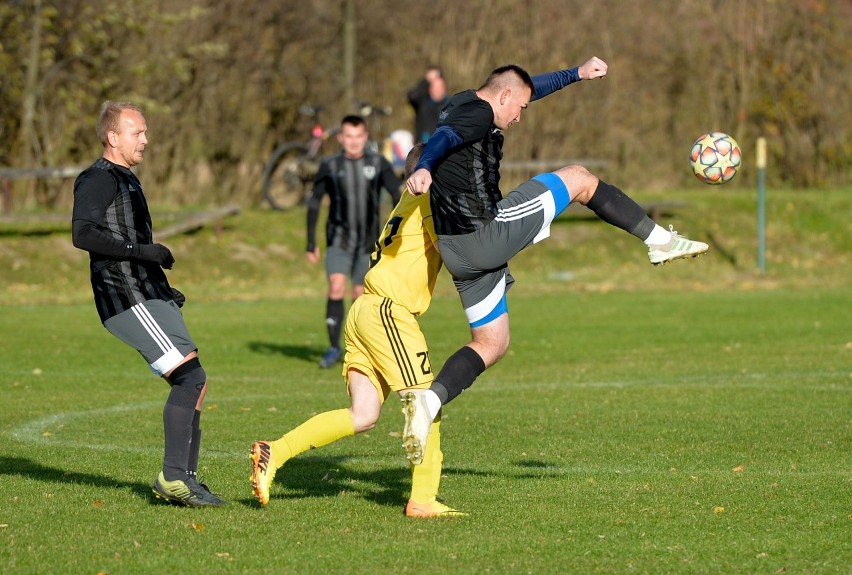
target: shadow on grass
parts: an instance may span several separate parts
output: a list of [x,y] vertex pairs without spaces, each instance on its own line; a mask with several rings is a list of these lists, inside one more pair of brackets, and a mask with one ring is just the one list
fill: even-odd
[[22,457],[0,457],[0,475],[18,475],[36,480],[53,483],[82,484],[98,487],[120,489],[128,489],[141,498],[155,501],[150,484],[137,482],[120,481],[105,475],[77,472],[59,468],[46,466],[40,463]]
[[[344,464],[346,458],[310,457],[302,457],[290,460],[277,472],[270,496],[270,500],[287,500],[318,497],[332,497],[346,494],[359,497],[385,507],[404,507],[410,495],[411,489],[411,471],[405,467],[390,467],[365,471],[357,470]],[[486,476],[491,474],[486,472],[444,467],[443,474],[470,476]],[[243,500],[244,504],[260,506],[253,500]]]
[[[298,499],[312,497],[332,497],[344,494],[353,495],[386,507],[404,507],[411,493],[411,471],[404,467],[391,467],[361,471],[345,465],[344,458],[316,458],[304,457],[290,460],[277,472],[270,496],[271,500]],[[550,473],[544,470],[551,467],[549,463],[537,461],[515,462],[516,467],[543,471],[516,473],[497,473],[498,476],[516,479],[539,479],[562,476],[559,472]],[[487,477],[496,474],[489,472],[462,468],[444,467],[441,474],[466,477]]]
[[400,467],[391,467],[366,471],[357,470],[344,464],[345,458],[322,458],[303,457],[290,460],[277,472],[271,492],[270,499],[297,499],[313,497],[334,497],[345,493],[358,496],[382,506],[403,507],[409,498],[411,486],[411,474],[408,469]]
[[301,345],[292,345],[268,342],[253,341],[248,343],[248,349],[252,352],[264,355],[282,355],[299,359],[309,362],[318,362],[325,351],[313,347]]
[[[541,479],[551,477],[561,477],[565,475],[559,472],[551,472],[546,470],[553,468],[552,464],[535,460],[531,461],[518,461],[507,464],[504,472],[496,473],[492,471],[481,471],[469,469],[449,467],[444,467],[443,473],[461,476],[484,477],[495,477],[517,479]],[[512,470],[512,466],[528,470],[528,471],[518,473]],[[543,471],[532,471],[539,469]]]

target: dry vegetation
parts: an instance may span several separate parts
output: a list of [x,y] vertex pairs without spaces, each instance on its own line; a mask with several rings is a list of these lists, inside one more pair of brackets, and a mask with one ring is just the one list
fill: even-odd
[[[102,0],[6,0],[0,7],[0,167],[85,165],[100,153],[93,127],[99,104],[105,99],[134,99],[146,106],[152,141],[148,160],[141,170],[147,193],[161,204],[255,203],[259,197],[259,171],[275,144],[306,134],[309,126],[296,110],[304,102],[325,106],[327,123],[354,108],[347,96],[394,107],[394,115],[375,128],[379,136],[413,124],[404,94],[430,62],[444,66],[452,91],[477,86],[493,66],[515,61],[534,73],[578,65],[594,54],[611,64],[607,79],[578,86],[534,106],[507,144],[508,159],[604,158],[610,162],[606,177],[646,189],[672,187],[692,178],[685,166],[689,145],[697,135],[714,128],[737,136],[746,153],[745,180],[752,167],[748,159],[758,135],[770,139],[770,185],[820,186],[848,184],[850,174],[852,110],[847,103],[852,81],[852,2],[822,0],[604,0],[593,2],[570,0],[436,0],[429,2],[374,0],[259,1],[255,0],[140,0],[131,3]],[[70,203],[68,183],[17,182],[14,208],[66,208]],[[345,26],[347,13],[354,14],[355,47],[351,85],[346,82]]]

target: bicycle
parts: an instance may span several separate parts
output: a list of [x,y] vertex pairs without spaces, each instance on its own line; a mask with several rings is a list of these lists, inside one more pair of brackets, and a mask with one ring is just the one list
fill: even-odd
[[[318,170],[321,157],[320,153],[326,141],[340,132],[340,126],[324,128],[318,119],[322,110],[321,106],[301,105],[298,112],[313,119],[310,137],[307,141],[291,141],[278,146],[271,155],[264,168],[262,190],[263,196],[272,209],[284,211],[307,202],[311,185]],[[366,103],[360,103],[360,114],[371,123],[377,122],[377,117],[388,116],[393,112],[390,107],[379,108]],[[368,144],[368,148],[378,152],[378,145],[372,139]]]

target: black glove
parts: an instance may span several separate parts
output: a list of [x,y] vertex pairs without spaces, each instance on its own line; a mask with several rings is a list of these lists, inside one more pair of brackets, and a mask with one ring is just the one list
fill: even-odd
[[171,269],[175,261],[169,249],[162,244],[156,243],[154,244],[138,244],[135,246],[134,255],[137,259],[153,262],[165,269]]
[[173,300],[179,308],[183,307],[186,300],[185,295],[181,292],[175,288],[172,288],[172,294]]

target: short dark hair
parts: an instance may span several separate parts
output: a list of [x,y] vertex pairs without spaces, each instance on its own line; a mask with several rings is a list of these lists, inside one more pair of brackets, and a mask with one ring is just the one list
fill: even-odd
[[404,170],[404,175],[406,179],[412,174],[421,156],[422,152],[425,147],[425,143],[420,142],[420,143],[415,144],[409,152],[406,158]]
[[513,74],[525,84],[534,95],[535,88],[531,77],[527,71],[520,66],[515,64],[507,64],[494,69],[488,76],[483,84],[479,89],[489,88],[497,85],[503,76],[510,73]]
[[340,125],[350,125],[354,127],[365,126],[366,128],[366,121],[362,116],[358,115],[351,114],[343,117]]

